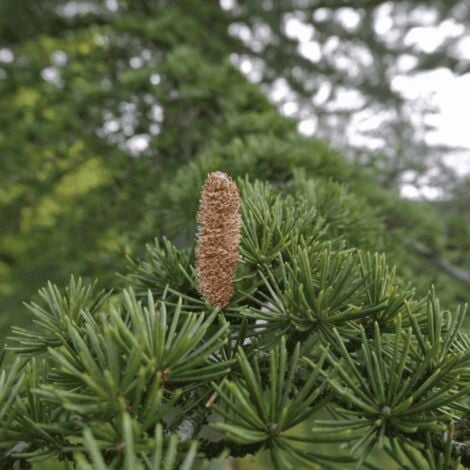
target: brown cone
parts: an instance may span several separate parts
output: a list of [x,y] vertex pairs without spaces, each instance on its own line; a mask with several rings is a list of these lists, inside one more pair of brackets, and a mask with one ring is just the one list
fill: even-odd
[[218,171],[209,174],[204,184],[200,199],[198,217],[199,228],[197,252],[197,273],[200,293],[209,304],[222,308],[227,305],[233,293],[233,285],[239,253],[239,244],[241,236],[240,199],[239,191],[234,181],[224,173]]

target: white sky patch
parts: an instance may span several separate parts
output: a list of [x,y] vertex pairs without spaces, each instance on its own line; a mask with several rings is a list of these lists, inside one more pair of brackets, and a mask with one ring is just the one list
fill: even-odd
[[[443,161],[462,175],[470,173],[470,74],[459,76],[455,75],[448,69],[442,68],[428,72],[410,75],[417,64],[417,58],[410,54],[403,54],[398,58],[396,71],[397,75],[392,82],[392,86],[411,102],[427,102],[436,108],[437,112],[426,116],[425,123],[435,128],[426,132],[424,138],[428,144],[458,147],[464,149],[443,155]],[[299,41],[298,49],[301,55],[314,62],[319,61],[323,54],[335,62],[335,65],[353,74],[357,72],[346,56],[338,54],[339,38],[332,35],[322,48],[315,40],[315,33],[313,28],[292,15],[285,21],[285,31],[288,37]],[[451,19],[446,20],[437,26],[433,25],[437,19],[434,9],[424,7],[413,13],[423,26],[412,28],[405,38],[405,44],[427,53],[435,51],[446,38],[457,38],[464,34],[464,27]],[[315,10],[314,21],[326,21],[334,19],[350,30],[354,30],[360,23],[360,14],[352,8],[341,8],[335,12],[326,8]],[[397,40],[392,16],[393,2],[387,2],[378,8],[374,21],[374,30],[391,42]],[[363,145],[372,149],[379,149],[384,143],[378,139],[361,134],[361,129],[370,131],[370,124],[373,120],[376,126],[379,119],[375,114],[375,119],[358,119],[353,123],[356,127],[349,132],[352,145]],[[295,116],[297,112],[289,95],[288,86],[279,79],[269,94],[274,102],[281,104],[281,111],[284,115]],[[422,197],[433,198],[440,197],[440,193],[435,189],[425,185],[420,189],[412,190],[413,184],[406,184],[402,194],[407,197]],[[298,126],[299,132],[305,135],[314,135],[317,127],[315,116],[302,116]],[[342,107],[349,108],[360,105],[361,95],[342,91],[339,101]],[[312,97],[312,104],[323,104],[330,98],[331,88],[326,81]],[[470,36],[466,35],[459,40],[455,48],[455,54],[463,58],[470,58]],[[363,66],[370,66],[370,60],[364,56]],[[361,55],[353,51],[356,58]]]
[[438,188],[427,186],[426,185],[419,188],[411,184],[405,184],[400,188],[400,193],[401,197],[408,199],[420,199],[435,200],[441,198],[443,195],[442,191]]
[[0,62],[6,63],[10,63],[13,62],[14,58],[14,54],[12,50],[7,48],[1,48],[0,51]]
[[63,86],[63,82],[60,75],[59,71],[54,67],[45,67],[41,72],[41,77],[46,81],[58,87],[62,87]]
[[458,151],[452,152],[447,155],[443,157],[445,163],[454,168],[460,176],[466,176],[470,171],[470,150],[465,150],[463,151]]
[[332,15],[332,11],[330,9],[326,8],[319,8],[314,10],[313,19],[318,22],[322,22],[330,19]]
[[457,37],[463,34],[465,29],[463,25],[459,24],[452,20],[449,19],[442,22],[438,27],[434,26],[415,27],[411,29],[405,37],[404,42],[405,46],[414,46],[421,51],[428,53],[432,53],[443,43],[446,38],[453,37]]
[[312,98],[312,103],[315,105],[322,105],[327,101],[330,96],[332,91],[332,87],[330,83],[325,81],[320,86],[318,90],[314,96]]
[[413,9],[410,13],[410,19],[415,22],[418,22],[427,26],[431,25],[437,21],[438,17],[436,10],[432,8],[425,6],[420,6]]
[[136,135],[132,137],[127,140],[126,145],[127,149],[131,155],[136,157],[143,153],[148,147],[150,142],[150,136],[147,134],[139,134],[141,135]]
[[156,123],[152,123],[149,127],[149,129],[150,133],[154,136],[159,134],[161,130],[161,126],[160,125]]
[[382,35],[389,33],[393,26],[393,21],[391,16],[392,8],[393,7],[392,2],[387,2],[379,7],[376,11],[374,19],[374,29],[377,34]]
[[365,100],[362,94],[358,90],[354,89],[347,89],[343,87],[338,87],[336,91],[337,93],[337,98],[336,102],[331,104],[330,109],[337,110],[341,110],[356,109],[359,107],[363,106]]
[[144,65],[144,61],[142,57],[137,56],[133,56],[129,61],[131,68],[136,69],[140,68]]
[[158,73],[154,73],[152,74],[151,74],[149,79],[151,84],[155,86],[159,85],[161,81],[161,77]]
[[253,58],[249,56],[232,53],[230,56],[230,60],[232,64],[238,68],[252,83],[258,83],[261,81],[263,72],[263,64],[262,60]]
[[359,25],[361,19],[361,15],[357,11],[352,8],[348,7],[343,7],[345,8],[340,8],[336,11],[335,15],[335,19],[347,30],[351,32],[355,31]]
[[150,111],[151,117],[153,120],[159,122],[163,121],[164,114],[164,110],[162,106],[158,104],[153,104]]
[[306,24],[299,19],[293,16],[289,16],[285,21],[285,32],[288,37],[292,39],[295,39],[300,42],[307,42],[311,40],[314,34],[314,29],[312,25]]
[[59,50],[56,51],[51,54],[51,59],[52,63],[56,66],[62,67],[66,65],[68,60],[67,54],[63,51]]
[[358,60],[364,67],[368,67],[372,65],[374,60],[372,55],[370,51],[366,46],[360,44],[356,44],[349,47],[349,53],[355,56],[356,60]]
[[298,127],[298,131],[302,134],[308,136],[313,136],[315,132],[317,127],[317,123],[316,119],[312,118],[308,118],[299,122]]
[[233,9],[235,5],[235,1],[233,0],[220,0],[220,4],[221,8],[225,10],[229,10]]
[[230,23],[228,30],[229,34],[242,40],[246,45],[250,45],[249,44],[253,38],[252,32],[251,32],[250,28],[242,23],[232,23],[231,25]]
[[112,12],[116,12],[119,8],[119,5],[117,0],[106,0],[105,4],[107,9]]
[[429,131],[426,136],[428,144],[440,144],[468,148],[470,152],[470,134],[469,130],[470,120],[470,73],[462,76],[456,76],[449,69],[441,68],[433,71],[417,74],[413,76],[397,76],[392,83],[393,87],[409,100],[429,99],[432,105],[436,106],[440,111],[436,114],[426,116],[426,123],[435,126],[435,130]]
[[328,56],[333,56],[340,43],[339,39],[337,36],[333,35],[334,36],[330,36],[324,44],[323,47],[323,53]]
[[321,49],[318,43],[314,41],[307,41],[305,42],[299,43],[298,49],[300,54],[304,57],[313,62],[318,62],[322,56]]
[[[438,112],[434,114],[428,114],[425,119],[426,124],[434,126],[434,129],[427,131],[424,137],[426,142],[431,145],[443,145],[462,148],[441,156],[443,162],[452,168],[461,176],[470,174],[470,73],[460,76],[454,75],[449,69],[441,68],[433,71],[417,74],[413,76],[400,75],[395,78],[391,84],[409,100],[429,100],[430,104],[436,107]],[[403,187],[402,195],[408,197],[424,197],[428,199],[433,199],[443,196],[437,189],[425,184],[416,194],[411,192],[410,185]]]
[[295,115],[298,111],[299,107],[298,103],[294,101],[284,103],[281,107],[281,113],[286,116],[291,117]]
[[98,12],[98,6],[94,3],[83,0],[79,2],[73,0],[68,2],[63,5],[59,5],[56,9],[57,12],[63,16],[68,17],[72,17],[81,15],[85,15],[91,12]]
[[456,50],[458,56],[464,59],[470,60],[470,35],[467,35],[460,39],[457,45]]
[[349,139],[350,145],[358,147],[363,147],[367,148],[372,151],[379,151],[384,146],[384,142],[382,138],[378,137],[366,136],[360,133],[348,132]]
[[287,82],[284,78],[280,78],[274,81],[272,88],[269,91],[269,97],[273,102],[278,104],[292,97],[292,93],[289,91],[289,87]]
[[410,54],[402,54],[398,57],[397,64],[398,72],[401,73],[406,73],[410,71],[417,65],[418,61],[418,59],[414,56]]
[[298,48],[301,55],[302,55],[307,59],[313,62],[318,62],[321,58],[321,49],[318,43],[314,41],[307,41],[299,44]]
[[103,126],[104,130],[107,134],[116,132],[120,129],[120,125],[118,121],[115,119],[111,119],[113,120],[106,121]]
[[247,58],[243,59],[241,59],[240,64],[240,69],[244,74],[248,75],[252,72],[253,68],[253,65],[251,60]]
[[466,147],[470,150],[470,75],[470,73],[460,77],[456,77],[452,75],[445,75],[447,80],[447,85],[436,77],[435,86],[440,88],[434,94],[433,101],[440,109],[440,114],[428,116],[428,120],[436,127],[436,130],[428,134],[428,138],[431,142]]

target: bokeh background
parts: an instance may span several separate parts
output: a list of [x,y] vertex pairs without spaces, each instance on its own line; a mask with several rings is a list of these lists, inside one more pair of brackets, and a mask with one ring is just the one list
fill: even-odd
[[189,243],[194,223],[176,223],[169,208],[178,204],[180,188],[166,184],[182,164],[211,151],[214,140],[234,139],[241,128],[246,137],[251,129],[275,136],[280,122],[265,116],[261,124],[250,110],[273,103],[273,115],[282,114],[298,133],[338,150],[338,154],[355,163],[391,197],[386,200],[395,210],[385,223],[390,231],[396,230],[408,254],[420,261],[423,291],[433,282],[446,306],[467,301],[470,279],[470,3],[466,0],[140,0],[0,0],[0,336],[3,342],[12,325],[30,322],[23,301],[34,299],[36,290],[49,280],[63,285],[71,273],[89,279],[98,278],[102,288],[118,288],[130,256],[137,257],[155,236],[167,235],[180,245]]

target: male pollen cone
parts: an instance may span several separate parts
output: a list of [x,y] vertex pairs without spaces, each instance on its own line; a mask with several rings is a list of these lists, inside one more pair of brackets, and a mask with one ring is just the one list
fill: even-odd
[[200,293],[209,304],[221,308],[227,305],[233,293],[233,286],[239,254],[239,245],[241,236],[240,199],[239,191],[235,183],[229,176],[222,172],[217,171],[208,175],[203,187],[199,203],[198,222],[199,226],[198,243],[196,254],[197,260],[197,273]]

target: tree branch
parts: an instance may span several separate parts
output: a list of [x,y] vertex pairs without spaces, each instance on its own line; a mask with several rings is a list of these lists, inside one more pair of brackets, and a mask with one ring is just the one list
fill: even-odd
[[470,286],[470,272],[467,271],[455,265],[450,261],[440,257],[436,256],[433,250],[418,242],[406,237],[400,237],[400,239],[405,246],[413,252],[428,260],[433,265],[448,275],[461,282]]
[[455,422],[455,428],[452,434],[449,432],[437,434],[434,434],[432,438],[432,443],[435,448],[444,453],[447,443],[447,439],[452,439],[451,448],[452,455],[455,459],[460,457],[460,462],[464,467],[469,468],[470,466],[470,446],[469,446],[463,442],[470,432],[470,418],[464,417]]

